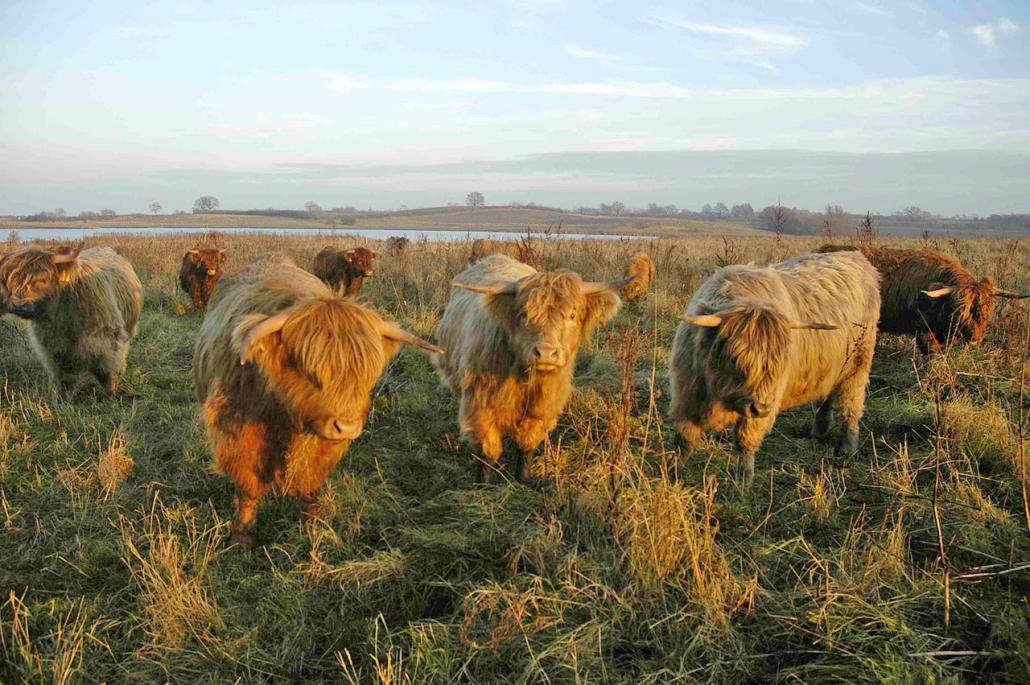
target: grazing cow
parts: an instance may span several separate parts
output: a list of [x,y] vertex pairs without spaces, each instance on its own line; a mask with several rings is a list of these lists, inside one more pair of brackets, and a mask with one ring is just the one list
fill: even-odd
[[236,541],[249,545],[259,501],[271,487],[300,499],[307,515],[314,514],[318,490],[351,443],[362,433],[369,409],[371,391],[387,363],[403,342],[434,353],[442,350],[382,319],[376,312],[333,290],[285,257],[261,257],[238,274],[224,277],[215,290],[197,339],[193,367],[195,386],[213,447],[216,468],[234,481],[237,494]]
[[179,276],[181,288],[190,296],[195,309],[199,312],[204,312],[213,290],[222,275],[222,266],[226,259],[225,251],[220,249],[190,249],[183,256]]
[[327,245],[314,259],[312,272],[331,287],[351,296],[357,296],[365,278],[373,277],[373,262],[378,257],[377,253],[362,247],[339,251]]
[[445,383],[460,395],[459,421],[462,434],[481,451],[480,480],[487,483],[502,453],[502,438],[510,435],[521,450],[518,466],[519,477],[526,478],[529,458],[552,430],[569,397],[576,354],[581,343],[596,325],[613,317],[621,303],[616,291],[628,281],[624,278],[610,283],[584,282],[577,274],[567,271],[541,272],[504,255],[491,255],[466,268],[452,284],[455,288],[435,333],[445,353],[432,359]]
[[742,454],[744,482],[751,484],[754,471],[754,456],[781,411],[813,401],[822,401],[811,436],[825,437],[835,404],[844,424],[836,453],[849,454],[857,450],[859,421],[862,415],[874,349],[880,308],[879,277],[874,267],[859,253],[803,255],[768,267],[734,265],[717,270],[695,293],[675,334],[670,361],[671,415],[679,434],[693,447],[697,446],[705,429],[721,430],[735,425],[737,445]]
[[1030,294],[1019,294],[997,288],[991,278],[985,278],[978,282],[956,258],[931,250],[839,246],[830,245],[820,248],[820,252],[860,250],[881,273],[882,304],[880,329],[885,332],[914,336],[922,353],[936,352],[951,344],[966,343],[975,346],[982,342],[998,298],[1027,298]]
[[499,254],[518,259],[520,255],[518,244],[514,241],[504,240],[497,240],[482,238],[478,238],[472,241],[469,263],[474,263],[487,256],[494,254]]
[[60,389],[72,394],[87,385],[98,384],[113,393],[126,366],[129,343],[135,334],[143,303],[142,286],[131,265],[109,247],[95,247],[83,250],[81,245],[75,248],[65,247],[52,251],[28,246],[0,257],[0,280],[6,293],[6,309],[11,313],[29,321],[29,337],[33,348],[51,378]]
[[633,278],[622,290],[622,300],[627,301],[632,301],[643,297],[649,290],[656,276],[656,269],[654,263],[648,254],[644,252],[636,252],[630,259],[625,276]]
[[392,236],[387,241],[387,245],[391,255],[395,258],[400,258],[409,249],[411,242],[407,237],[399,236]]

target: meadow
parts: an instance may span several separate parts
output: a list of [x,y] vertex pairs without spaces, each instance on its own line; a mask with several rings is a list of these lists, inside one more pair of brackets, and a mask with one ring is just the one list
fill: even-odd
[[[325,238],[214,235],[101,239],[131,260],[145,285],[146,303],[122,395],[55,399],[27,345],[22,321],[0,318],[0,682],[342,682],[347,683],[1030,682],[1030,523],[1026,471],[1030,416],[1030,316],[1024,303],[1005,301],[985,344],[923,359],[910,338],[880,337],[858,456],[835,460],[832,443],[807,438],[815,407],[784,413],[758,454],[754,487],[745,490],[733,480],[733,449],[726,436],[712,436],[698,455],[680,448],[667,422],[667,355],[676,321],[696,287],[720,264],[775,261],[808,251],[822,241],[772,236],[646,240],[533,241],[526,257],[541,266],[573,268],[592,280],[615,277],[638,248],[650,251],[659,270],[656,286],[645,299],[628,304],[581,349],[571,404],[533,466],[535,484],[475,485],[473,458],[457,436],[456,399],[441,386],[425,356],[405,349],[392,361],[378,386],[368,427],[329,479],[311,535],[300,530],[298,502],[270,497],[259,514],[255,548],[226,547],[234,497],[230,481],[215,473],[192,389],[190,365],[199,319],[176,284],[180,256],[199,242],[228,250],[230,272],[260,253],[284,252],[306,268]],[[397,259],[379,242],[340,240],[340,246],[367,245],[383,254],[361,297],[417,334],[431,339],[452,279],[468,262],[469,243],[417,243]],[[959,256],[970,270],[1012,289],[1030,291],[1030,242],[933,240],[889,243],[930,246]]]

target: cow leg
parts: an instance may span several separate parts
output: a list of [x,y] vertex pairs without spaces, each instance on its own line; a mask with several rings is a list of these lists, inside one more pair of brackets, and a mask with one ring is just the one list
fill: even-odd
[[831,393],[822,403],[817,411],[814,424],[810,432],[810,437],[817,440],[823,440],[829,432],[832,414],[837,398],[836,393]]
[[260,498],[238,486],[237,490],[236,503],[237,514],[229,544],[237,544],[248,548],[253,546],[253,535],[255,527],[257,510]]
[[539,446],[544,440],[549,432],[548,428],[543,421],[533,418],[525,418],[520,422],[516,434],[516,442],[520,450],[517,460],[517,476],[520,481],[525,482],[530,481],[529,472],[530,464]]
[[700,424],[688,419],[684,419],[676,423],[676,430],[680,437],[691,450],[696,450],[700,447],[703,437],[704,431]]
[[479,462],[479,482],[486,484],[490,482],[494,472],[498,470],[497,466],[502,452],[502,442],[500,432],[492,426],[479,435],[479,444],[481,454],[478,458]]
[[870,370],[872,362],[872,356],[871,352],[856,360],[858,367],[857,371],[842,382],[839,388],[842,425],[840,439],[835,452],[837,457],[845,457],[853,455],[858,452],[859,436],[859,424],[863,415]]

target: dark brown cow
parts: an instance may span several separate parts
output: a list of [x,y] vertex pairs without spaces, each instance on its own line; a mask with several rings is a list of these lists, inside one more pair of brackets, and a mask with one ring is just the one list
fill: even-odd
[[314,514],[317,495],[327,477],[352,442],[362,433],[370,406],[370,393],[385,366],[403,342],[434,353],[442,350],[384,320],[377,312],[339,294],[285,257],[262,257],[238,274],[224,277],[216,289],[198,335],[193,363],[195,386],[214,451],[215,467],[234,481],[237,491],[236,540],[249,545],[258,503],[270,488],[301,499],[306,515]]
[[881,273],[882,302],[880,329],[885,332],[915,336],[920,350],[924,353],[935,352],[954,344],[965,343],[975,346],[981,343],[985,335],[998,298],[1027,298],[1030,294],[1019,294],[998,288],[989,276],[979,281],[963,267],[959,260],[943,253],[921,249],[899,249],[883,247],[856,247],[828,245],[820,248],[819,252],[828,252],[859,249]]
[[213,290],[222,275],[222,266],[226,259],[225,251],[220,249],[199,248],[187,250],[182,259],[179,277],[181,287],[190,297],[195,309],[199,312],[204,313]]
[[373,262],[378,257],[377,253],[362,247],[349,249],[341,251],[328,246],[316,255],[313,263],[312,272],[331,287],[342,292],[347,295],[354,296],[358,295],[364,279],[374,276]]
[[392,236],[387,241],[387,246],[392,256],[396,258],[400,258],[409,249],[411,242],[407,237],[399,236]]

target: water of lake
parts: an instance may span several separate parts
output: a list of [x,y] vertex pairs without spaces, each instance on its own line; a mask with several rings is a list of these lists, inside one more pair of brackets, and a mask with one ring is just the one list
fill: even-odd
[[[32,228],[0,229],[0,241],[10,241],[12,234],[20,241],[47,240],[75,241],[86,237],[111,236],[144,236],[190,234],[213,232],[223,234],[313,235],[331,237],[354,236],[377,240],[384,240],[393,236],[401,236],[413,241],[424,239],[428,241],[458,241],[479,238],[515,240],[523,233],[488,231],[391,229],[373,229],[357,228],[335,229],[308,228],[288,229],[236,227],[230,228],[187,227],[177,228],[163,227],[133,228]],[[586,238],[615,239],[630,238],[645,239],[651,236],[634,236],[569,233],[562,232],[559,236],[565,239],[581,239]]]

